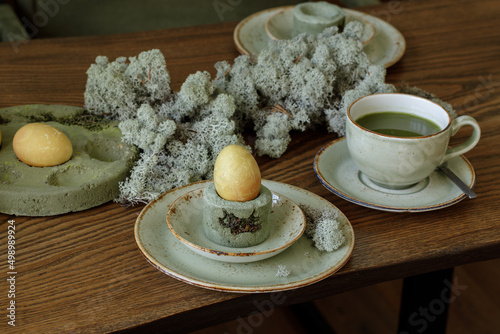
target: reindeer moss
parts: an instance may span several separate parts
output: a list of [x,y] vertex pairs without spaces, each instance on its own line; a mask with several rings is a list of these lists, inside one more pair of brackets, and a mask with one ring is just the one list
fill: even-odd
[[[178,93],[170,89],[170,78],[163,55],[159,50],[151,50],[129,58],[122,57],[110,62],[107,57],[99,56],[89,69],[85,95],[85,107],[94,114],[120,121],[125,141],[141,148],[141,156],[128,179],[120,184],[119,202],[149,202],[170,189],[212,177],[215,158],[224,147],[231,144],[244,144],[242,133],[251,129],[256,134],[255,149],[257,154],[278,158],[285,152],[291,139],[290,132],[311,130],[322,127],[341,136],[345,134],[346,108],[358,98],[375,93],[404,92],[404,88],[398,88],[385,82],[386,71],[383,65],[372,65],[363,50],[360,40],[363,29],[360,22],[349,22],[340,33],[337,27],[328,28],[316,36],[302,34],[291,40],[271,41],[267,49],[261,51],[256,60],[242,54],[231,62],[222,61],[215,64],[216,76],[212,79],[208,72],[199,71],[188,76]],[[408,88],[415,95],[423,92],[417,88]],[[451,105],[446,108],[453,114]]]

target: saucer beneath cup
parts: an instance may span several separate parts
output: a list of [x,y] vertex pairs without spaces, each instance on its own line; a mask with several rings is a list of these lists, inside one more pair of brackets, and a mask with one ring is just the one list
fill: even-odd
[[[420,212],[441,209],[455,204],[467,197],[460,189],[441,172],[435,171],[428,177],[415,185],[409,188],[399,190],[382,188],[371,181],[361,173],[351,158],[345,137],[332,141],[317,153],[314,162],[314,169],[318,178],[326,188],[341,198],[359,205],[378,210],[394,212]],[[469,161],[464,156],[459,156],[448,161],[448,167],[464,181],[470,188],[474,187],[476,180],[475,172]]]

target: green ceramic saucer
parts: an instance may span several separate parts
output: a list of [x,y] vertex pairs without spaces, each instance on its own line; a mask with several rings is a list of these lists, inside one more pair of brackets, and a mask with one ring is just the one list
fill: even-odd
[[269,219],[271,227],[269,237],[263,242],[250,247],[237,248],[220,245],[210,240],[205,234],[202,227],[203,211],[206,204],[203,196],[205,187],[187,193],[175,200],[167,212],[167,224],[171,232],[184,244],[195,252],[208,258],[220,261],[240,263],[245,263],[259,261],[277,255],[289,247],[301,237],[306,227],[306,220],[303,212],[297,205],[283,195],[275,193],[272,194],[272,208]]
[[[292,39],[293,21],[293,7],[290,8],[273,14],[265,23],[265,29],[270,38],[275,40],[286,39]],[[358,21],[362,23],[364,28],[361,38],[362,45],[364,45],[370,42],[374,36],[375,33],[373,25],[361,15],[354,11],[348,9],[344,9],[345,13],[349,14],[346,18],[346,24],[352,21]]]
[[[318,177],[324,186],[335,194],[344,199],[359,205],[378,210],[394,212],[419,212],[435,210],[451,206],[468,197],[459,188],[440,171],[435,171],[428,177],[410,188],[399,190],[383,188],[375,184],[361,173],[350,156],[345,136],[332,142],[324,147],[317,153],[314,163],[314,169]],[[469,161],[463,155],[452,159],[448,163],[448,167],[464,181],[470,188],[474,188],[476,177],[475,172]]]
[[[166,214],[171,204],[180,197],[189,192],[206,186],[210,181],[203,181],[175,189],[162,195],[159,199],[148,204],[141,212],[135,223],[135,239],[140,251],[144,256],[154,267],[172,277],[187,283],[197,286],[218,291],[251,293],[258,292],[267,292],[294,289],[315,283],[335,273],[349,260],[354,247],[354,232],[350,223],[340,211],[338,219],[343,227],[346,241],[338,250],[331,252],[321,252],[314,247],[311,240],[303,236],[291,246],[276,256],[260,261],[248,263],[230,263],[213,260],[198,254],[187,247],[175,237],[169,229],[165,220]],[[323,210],[339,210],[328,201],[304,189],[278,182],[263,180],[262,184],[274,192],[284,195],[298,205],[306,205],[314,209]],[[279,272],[289,272],[288,275],[280,275]]]
[[[374,30],[373,38],[364,46],[363,50],[373,64],[380,65],[388,67],[396,63],[404,54],[406,47],[406,42],[404,37],[396,28],[380,18],[354,10],[349,9],[345,12],[354,19],[364,20],[373,26]],[[283,11],[293,9],[293,6],[284,6],[264,10],[251,15],[239,22],[233,33],[233,39],[236,47],[240,53],[253,57],[257,57],[261,50],[268,47],[268,43],[272,40],[266,32],[265,25],[271,16]]]

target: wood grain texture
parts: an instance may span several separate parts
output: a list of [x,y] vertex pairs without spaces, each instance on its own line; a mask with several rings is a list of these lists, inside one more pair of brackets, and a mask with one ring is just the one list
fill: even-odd
[[[317,299],[313,302],[335,333],[348,334],[364,334],[397,333],[403,280],[399,279],[355,289],[324,298]],[[461,288],[450,306],[446,333],[451,334],[488,333],[500,333],[500,298],[500,286],[498,282],[500,278],[500,258],[492,260],[472,263],[456,267],[454,271],[454,280]],[[219,325],[197,331],[191,334],[214,334],[243,332],[244,324],[257,323],[262,324],[252,328],[254,334],[282,333],[293,334],[304,334],[306,330],[296,319],[294,314],[290,312],[288,307],[277,308],[273,313],[264,314],[260,317],[255,314]]]
[[[500,123],[500,35],[497,22],[500,12],[500,3],[495,0],[475,1],[402,1],[397,11],[387,3],[363,10],[384,18],[400,30],[408,42],[404,58],[388,70],[387,80],[394,84],[404,83],[422,88],[453,104],[459,113],[471,115],[479,121],[483,132],[479,145],[466,155],[476,169],[478,197],[438,211],[415,214],[395,214],[367,209],[342,200],[329,192],[319,183],[311,167],[316,151],[336,137],[322,130],[293,134],[289,150],[279,159],[259,158],[263,177],[299,186],[326,198],[346,214],[355,229],[356,245],[352,258],[342,270],[322,282],[283,294],[287,304],[311,300],[359,287],[443,268],[500,257],[499,181]],[[255,303],[270,298],[269,294],[247,295],[220,293],[191,286],[164,275],[149,265],[137,250],[133,233],[134,222],[142,207],[126,208],[110,203],[91,210],[49,218],[36,218],[0,216],[0,251],[6,253],[7,220],[15,218],[17,243],[16,328],[8,328],[4,316],[0,331],[27,333],[50,332],[73,333],[91,333],[138,329],[182,332],[247,315],[256,310]],[[220,60],[231,60],[238,56],[231,38],[235,23],[225,24],[109,36],[35,40],[18,45],[17,53],[9,43],[0,44],[0,107],[36,103],[82,105],[86,79],[86,71],[97,55],[106,55],[112,60],[120,56],[135,56],[142,51],[157,48],[164,52],[174,89],[178,89],[188,75],[204,69],[214,74],[213,64]],[[6,262],[0,263],[0,276],[5,278],[7,271]],[[7,294],[1,293],[0,308],[8,305]]]

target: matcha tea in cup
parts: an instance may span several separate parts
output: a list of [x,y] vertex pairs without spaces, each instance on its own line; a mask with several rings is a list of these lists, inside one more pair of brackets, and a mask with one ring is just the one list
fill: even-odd
[[[394,189],[402,189],[410,187],[429,176],[436,168],[449,160],[470,150],[478,143],[480,136],[480,129],[478,124],[471,116],[462,116],[452,119],[448,112],[441,106],[429,100],[411,95],[393,93],[395,94],[376,94],[363,97],[351,104],[347,111],[346,130],[347,143],[350,155],[361,172],[376,184],[382,187]],[[450,139],[462,127],[467,125],[473,128],[472,134],[463,142],[451,148],[448,147]]]

